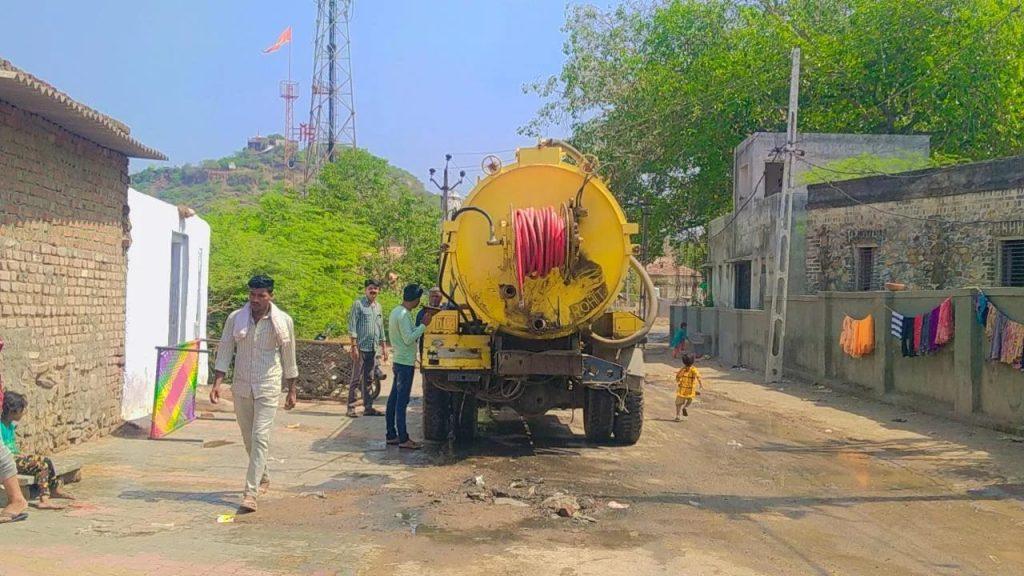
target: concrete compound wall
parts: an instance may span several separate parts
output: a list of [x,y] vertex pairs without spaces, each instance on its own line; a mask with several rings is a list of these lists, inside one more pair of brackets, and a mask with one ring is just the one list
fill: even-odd
[[77,136],[37,116],[0,102],[0,335],[7,345],[0,355],[0,367],[8,390],[24,394],[29,402],[29,411],[19,427],[20,445],[24,451],[47,451],[106,432],[119,425],[123,377],[125,330],[125,227],[122,221],[128,185],[128,158]]
[[[803,380],[851,387],[885,401],[1002,429],[1024,430],[1024,372],[1001,363],[985,360],[982,352],[988,348],[982,328],[974,319],[974,290],[942,291],[822,293],[817,295],[792,297],[788,303],[788,321],[785,348],[785,376]],[[767,340],[767,312],[678,306],[673,308],[672,318],[686,318],[691,335],[705,343],[694,346],[696,352],[718,357],[724,363],[764,371]],[[911,316],[926,312],[939,305],[947,297],[953,298],[956,327],[954,340],[932,355],[903,358],[899,340],[890,334],[890,309]],[[864,358],[849,358],[838,345],[844,316],[860,319],[871,314],[875,323],[875,351]],[[984,290],[999,309],[1013,319],[1024,322],[1024,290],[1013,288],[988,288]]]

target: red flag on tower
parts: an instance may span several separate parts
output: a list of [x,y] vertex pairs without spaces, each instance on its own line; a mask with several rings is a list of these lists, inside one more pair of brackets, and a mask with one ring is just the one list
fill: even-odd
[[280,34],[276,42],[272,45],[264,50],[263,53],[267,54],[275,52],[281,48],[284,45],[292,41],[292,28],[289,26]]

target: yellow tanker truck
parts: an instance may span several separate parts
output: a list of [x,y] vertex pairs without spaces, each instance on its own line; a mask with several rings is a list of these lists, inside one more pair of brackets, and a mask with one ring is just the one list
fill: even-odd
[[[643,427],[644,352],[638,346],[652,326],[657,310],[654,286],[635,256],[631,236],[638,232],[638,225],[629,223],[613,195],[594,173],[596,161],[561,141],[547,140],[516,151],[516,162],[507,166],[491,165],[488,176],[478,182],[463,204],[443,223],[440,286],[450,308],[435,314],[423,339],[424,438],[431,441],[470,440],[476,435],[478,406],[509,407],[524,416],[540,415],[551,409],[582,408],[586,437],[593,442],[636,443]],[[631,266],[645,285],[647,318],[613,308]]]

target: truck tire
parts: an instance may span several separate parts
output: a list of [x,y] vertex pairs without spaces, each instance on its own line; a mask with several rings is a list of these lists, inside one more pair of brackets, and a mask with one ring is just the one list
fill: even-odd
[[448,426],[450,411],[451,394],[438,388],[433,384],[431,376],[423,375],[423,431],[424,439],[433,442],[446,442],[448,438]]
[[463,443],[471,442],[476,438],[478,427],[478,405],[476,397],[469,394],[452,394],[452,411],[462,411],[459,415],[459,419],[456,423],[456,441]]
[[585,436],[588,441],[596,443],[608,442],[612,435],[615,418],[615,398],[608,390],[587,388],[584,394],[584,404],[583,411]]
[[624,400],[625,411],[616,411],[614,425],[614,437],[618,444],[633,445],[638,441],[641,435],[643,424],[644,398],[642,388],[641,390],[628,392]]

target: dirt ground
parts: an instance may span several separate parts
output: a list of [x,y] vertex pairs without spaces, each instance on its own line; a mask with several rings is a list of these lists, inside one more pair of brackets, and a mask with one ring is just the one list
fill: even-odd
[[[337,404],[303,403],[293,412],[280,412],[272,442],[273,487],[257,513],[218,524],[218,516],[235,511],[246,460],[229,406],[159,442],[126,435],[95,441],[58,455],[84,463],[82,483],[72,486],[81,502],[65,512],[33,511],[29,521],[0,528],[0,575],[100,574],[321,575],[614,575],[940,574],[1015,575],[1024,573],[1024,458],[1017,438],[875,403],[811,384],[761,385],[753,372],[726,369],[712,362],[698,363],[709,386],[682,423],[672,422],[675,362],[666,354],[663,334],[648,350],[649,372],[644,435],[636,447],[592,446],[583,441],[581,414],[563,411],[525,422],[507,413],[487,416],[481,441],[450,453],[445,446],[411,454],[384,446],[382,418],[345,419]],[[584,507],[573,518],[560,517],[543,502],[557,494],[569,495]],[[414,435],[419,432],[420,404],[414,397],[410,417]]]

